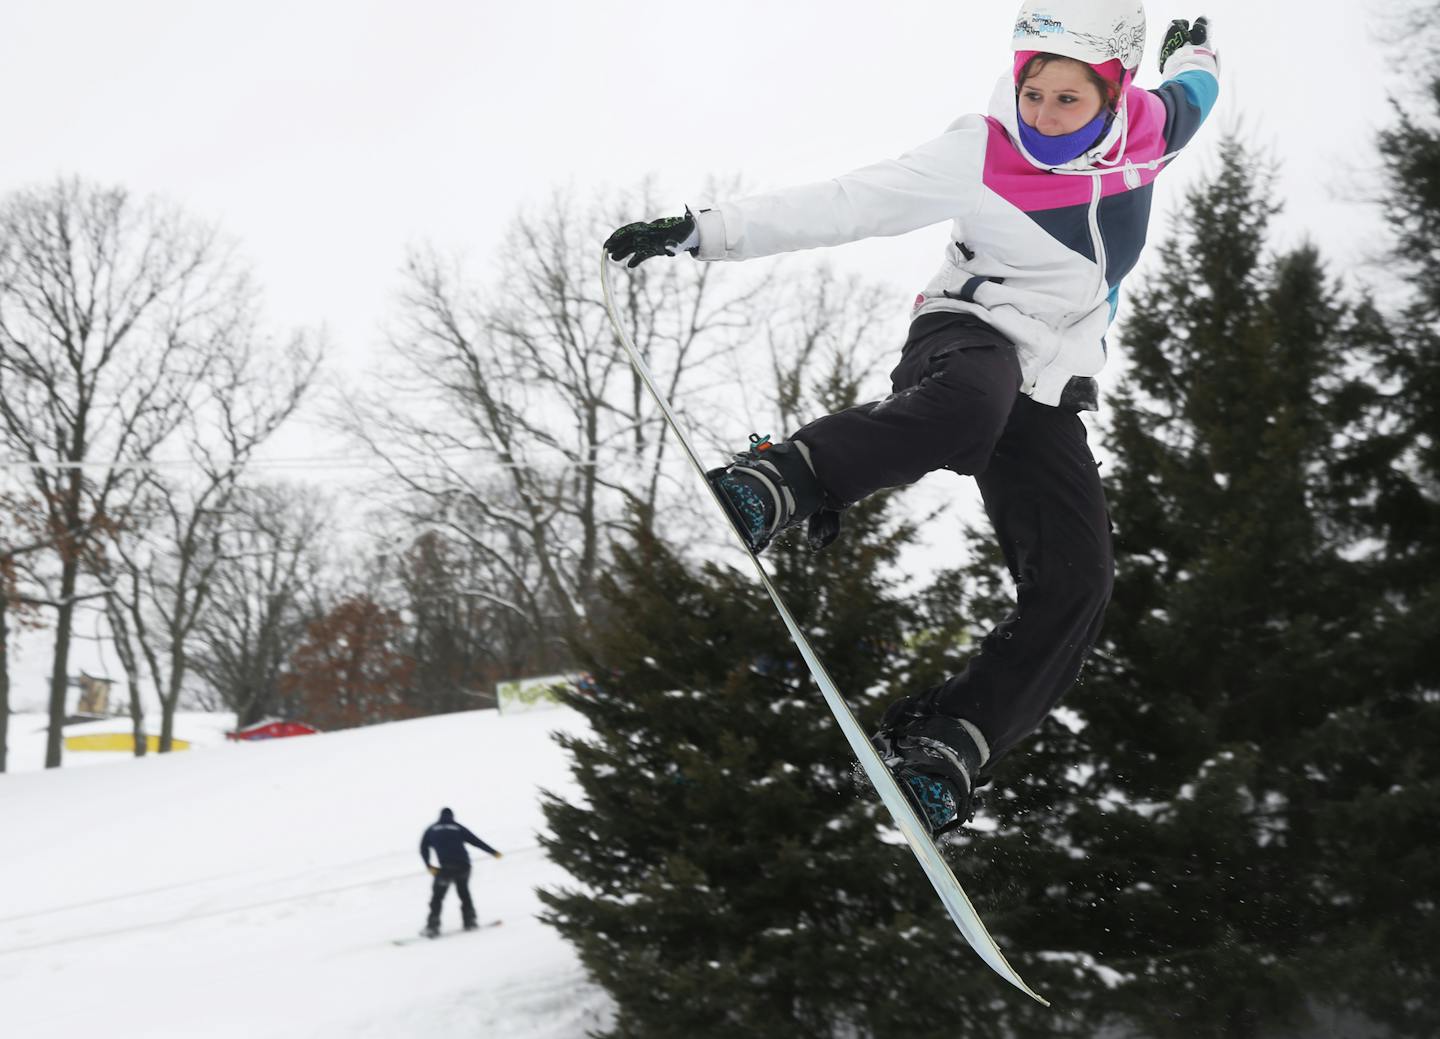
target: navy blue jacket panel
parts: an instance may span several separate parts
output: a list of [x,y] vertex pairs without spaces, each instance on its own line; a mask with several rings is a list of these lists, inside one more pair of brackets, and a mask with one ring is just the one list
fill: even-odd
[[495,850],[462,825],[452,821],[434,823],[425,831],[420,844],[420,855],[429,866],[429,853],[433,848],[439,866],[453,866],[468,865],[470,860],[466,845],[471,845],[493,855]]

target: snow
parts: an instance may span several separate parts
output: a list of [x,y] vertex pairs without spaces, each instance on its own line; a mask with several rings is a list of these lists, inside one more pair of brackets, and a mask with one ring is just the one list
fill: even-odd
[[[576,1039],[609,1023],[609,998],[586,977],[571,947],[538,920],[537,886],[562,886],[570,881],[538,848],[539,789],[573,794],[567,759],[549,735],[555,730],[584,731],[580,715],[557,709],[502,717],[493,711],[470,712],[328,734],[246,744],[223,741],[231,719],[222,715],[181,715],[175,734],[193,742],[191,751],[137,759],[121,754],[67,752],[64,769],[43,771],[44,718],[22,714],[11,718],[11,773],[0,778],[0,1034],[31,1037],[133,1036],[280,1037],[504,1036],[512,1039]],[[501,926],[396,947],[423,925],[430,885],[417,853],[420,835],[443,805],[505,856],[498,860],[476,851],[471,886],[481,921],[504,920]],[[452,891],[441,926],[457,931],[460,911]]]

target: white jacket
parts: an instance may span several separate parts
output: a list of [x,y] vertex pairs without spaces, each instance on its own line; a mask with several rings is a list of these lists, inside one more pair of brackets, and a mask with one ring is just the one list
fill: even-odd
[[974,314],[1015,342],[1023,368],[1023,391],[1044,404],[1084,409],[1097,407],[1095,378],[1105,361],[1105,336],[1114,315],[1121,279],[1134,267],[1145,240],[1153,182],[1165,163],[1188,142],[1212,109],[1218,93],[1218,62],[1208,49],[1185,46],[1167,61],[1168,78],[1154,91],[1129,87],[1108,134],[1093,151],[1063,166],[1050,168],[1029,155],[1020,143],[1013,80],[1007,75],[998,85],[987,117],[968,115],[956,120],[942,135],[893,160],[879,162],[826,181],[766,193],[697,210],[700,260],[738,260],[904,233],[947,220],[953,225],[941,268],[917,298],[913,315],[950,311]]

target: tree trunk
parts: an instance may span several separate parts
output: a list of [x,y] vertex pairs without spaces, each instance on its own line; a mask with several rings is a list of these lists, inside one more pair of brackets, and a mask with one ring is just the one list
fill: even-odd
[[167,703],[162,706],[162,718],[161,731],[159,739],[158,752],[162,754],[171,752],[173,741],[174,718],[173,705]]
[[126,676],[129,704],[129,711],[132,723],[133,745],[134,757],[144,757],[148,751],[144,728],[144,717],[141,696],[139,675],[133,655],[128,651],[120,654],[123,668]]
[[0,774],[5,773],[7,766],[8,730],[10,709],[9,700],[10,685],[8,670],[8,600],[3,589],[0,589]]
[[140,693],[137,676],[130,674],[127,669],[127,680],[130,704],[129,708],[132,721],[134,756],[139,757],[145,756],[148,751],[147,741],[145,736],[143,711],[140,700]]
[[111,639],[126,677],[129,705],[129,713],[132,721],[133,751],[136,757],[143,757],[147,751],[144,729],[144,718],[140,695],[140,676],[129,626],[124,614],[124,608],[112,590],[106,599],[106,611],[111,633]]
[[183,652],[176,645],[171,654],[168,689],[161,699],[162,721],[158,752],[163,754],[171,752],[173,747],[174,729],[174,716],[178,705],[185,672],[185,661]]
[[237,729],[241,729],[254,724],[261,720],[265,713],[262,709],[262,700],[258,692],[252,692],[247,696],[241,709],[237,713]]
[[45,765],[47,769],[60,767],[62,760],[62,745],[68,687],[68,661],[74,605],[74,595],[77,583],[79,563],[77,559],[66,558],[63,564],[60,596],[56,622],[56,636],[50,685],[49,710]]

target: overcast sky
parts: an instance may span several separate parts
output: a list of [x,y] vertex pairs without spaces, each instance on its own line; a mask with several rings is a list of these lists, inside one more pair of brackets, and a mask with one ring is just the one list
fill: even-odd
[[[695,200],[707,177],[740,175],[759,189],[828,177],[935,137],[957,115],[984,108],[996,78],[1007,69],[1016,0],[854,0],[615,0],[245,0],[5,0],[0,9],[0,193],[67,174],[165,197],[235,237],[264,289],[269,315],[281,326],[328,326],[338,366],[359,372],[377,353],[407,246],[427,241],[468,254],[477,273],[499,263],[504,228],[520,208],[541,205],[557,186],[587,194],[655,176],[670,213]],[[1238,127],[1281,162],[1282,234],[1315,237],[1341,274],[1377,245],[1374,216],[1354,200],[1374,191],[1373,133],[1390,119],[1385,97],[1400,84],[1378,37],[1385,27],[1354,0],[1212,0],[1201,9],[1153,0],[1142,86],[1158,83],[1154,54],[1169,19],[1209,14],[1223,63],[1218,114],[1158,185],[1155,239],[1189,179],[1204,170],[1224,127]],[[947,232],[938,226],[895,239],[832,249],[835,264],[894,284],[897,329],[939,261]]]
[[[655,175],[672,211],[695,199],[709,174],[741,174],[755,187],[776,187],[825,177],[906,149],[940,132],[957,115],[984,107],[996,77],[1005,69],[1015,1],[677,0],[382,0],[126,0],[6,0],[0,32],[0,191],[69,173],[168,197],[234,236],[255,267],[274,317],[285,324],[328,324],[344,358],[368,354],[398,285],[397,270],[407,245],[427,240],[470,254],[480,272],[497,257],[504,228],[521,206],[541,204],[557,185],[583,192]],[[1207,6],[1224,64],[1219,117],[1160,184],[1162,212],[1213,149],[1223,122],[1237,121],[1282,161],[1289,222],[1339,250],[1352,246],[1363,217],[1328,192],[1361,186],[1391,79],[1372,16],[1351,0],[1213,0]],[[833,249],[834,261],[895,282],[899,315],[938,263],[946,232],[936,227],[895,240]],[[1167,2],[1150,2],[1150,41],[1141,84],[1158,81],[1153,59],[1164,24],[1203,11]]]

